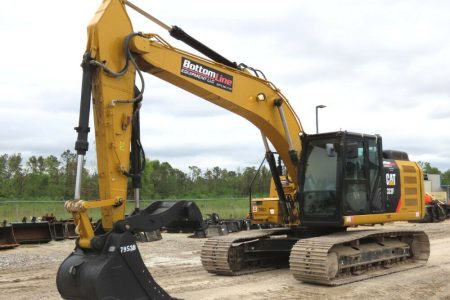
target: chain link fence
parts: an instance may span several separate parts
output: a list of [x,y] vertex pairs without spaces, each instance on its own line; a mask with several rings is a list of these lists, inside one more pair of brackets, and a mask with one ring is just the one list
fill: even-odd
[[[47,215],[53,215],[59,220],[69,219],[73,216],[64,209],[64,201],[46,201],[6,200],[0,200],[0,221],[6,220],[8,222],[21,222],[25,217],[28,221],[33,217],[41,217]],[[178,201],[182,200],[195,202],[199,207],[205,219],[209,213],[218,213],[222,219],[231,218],[242,218],[246,217],[249,211],[249,205],[248,198],[214,198],[212,199],[175,199],[153,200],[145,200],[141,201],[141,208],[144,208],[154,201]],[[100,210],[96,209],[89,212],[93,220],[98,220],[101,216]],[[128,214],[134,210],[134,200],[128,200],[126,211]]]

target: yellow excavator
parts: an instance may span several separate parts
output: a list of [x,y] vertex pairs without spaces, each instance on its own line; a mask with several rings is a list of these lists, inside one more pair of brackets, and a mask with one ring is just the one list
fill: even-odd
[[[177,26],[168,26],[130,2],[123,0],[104,0],[88,27],[88,44],[82,61],[83,75],[78,136],[75,146],[78,156],[77,176],[74,200],[67,201],[65,206],[73,215],[79,235],[75,250],[60,266],[57,276],[57,288],[64,299],[171,299],[170,295],[153,280],[140,255],[133,235],[140,231],[151,231],[181,218],[198,222],[199,211],[195,205],[179,201],[172,205],[157,203],[141,210],[139,206],[140,192],[140,177],[145,159],[140,141],[139,112],[143,101],[144,83],[142,72],[146,72],[241,116],[260,129],[273,181],[272,198],[256,199],[252,202],[251,215],[253,224],[271,224],[269,229],[243,231],[232,235],[209,238],[201,249],[201,261],[207,272],[223,275],[240,275],[289,265],[295,278],[302,281],[330,285],[338,285],[424,265],[429,257],[429,241],[425,232],[404,230],[346,230],[359,225],[380,224],[395,221],[420,220],[424,215],[424,194],[421,169],[401,151],[383,151],[381,136],[342,131],[307,136],[287,99],[274,84],[267,80],[260,70],[230,61],[192,37]],[[99,180],[99,201],[84,201],[81,197],[81,173],[84,156],[88,150],[89,114],[91,102],[93,106]],[[125,6],[137,11],[169,31],[170,35],[200,52],[205,58],[173,47],[158,35],[134,32]],[[136,208],[132,215],[124,216],[129,177],[132,183]],[[88,209],[101,208],[101,224],[93,229],[89,219]],[[276,150],[284,165],[286,171],[282,173],[273,155]],[[139,78],[140,86],[135,86],[136,73]]]

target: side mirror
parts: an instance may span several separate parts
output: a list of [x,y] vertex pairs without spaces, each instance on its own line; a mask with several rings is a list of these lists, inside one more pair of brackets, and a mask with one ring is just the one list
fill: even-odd
[[328,157],[335,157],[336,155],[335,151],[334,144],[330,143],[327,143],[326,146],[326,150]]

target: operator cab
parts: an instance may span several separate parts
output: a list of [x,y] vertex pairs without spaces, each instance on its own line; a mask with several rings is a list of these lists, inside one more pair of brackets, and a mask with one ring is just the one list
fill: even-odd
[[343,226],[343,216],[361,215],[382,213],[386,211],[386,190],[380,176],[383,172],[382,141],[381,137],[377,135],[369,135],[339,131],[330,133],[302,136],[302,155],[299,167],[299,183],[300,221],[305,226]]

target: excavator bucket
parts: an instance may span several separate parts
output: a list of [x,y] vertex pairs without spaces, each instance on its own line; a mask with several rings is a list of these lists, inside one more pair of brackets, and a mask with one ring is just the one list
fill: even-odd
[[0,227],[0,250],[13,248],[19,246],[19,244],[16,239],[14,233],[13,228],[10,226],[2,226],[4,227]]
[[64,237],[67,239],[74,239],[78,238],[78,235],[75,230],[76,226],[74,222],[72,221],[67,221],[65,222],[64,223]]
[[16,239],[19,244],[46,243],[51,242],[52,238],[50,226],[48,222],[37,222],[35,223],[12,223],[12,226],[14,233]]
[[57,288],[61,295],[65,299],[84,299],[88,300],[101,299],[172,299],[154,280],[144,263],[142,259],[133,235],[129,232],[121,233],[110,232],[101,251],[76,249],[62,264],[59,269],[57,275]]
[[91,249],[83,249],[77,246],[75,250],[61,265],[57,274],[57,287],[59,292],[64,299],[81,299],[85,300],[96,299],[173,299],[154,280],[143,261],[136,243],[135,234],[139,232],[151,232],[173,223],[184,222],[193,226],[197,225],[196,230],[201,231],[205,227],[200,210],[193,202],[182,201],[170,202],[156,201],[145,209],[135,213],[124,220],[116,222],[109,232],[95,236],[91,241]]
[[[205,237],[205,232],[202,226],[203,221],[201,213],[197,206],[194,202],[187,201],[185,204],[184,209],[179,211],[179,216],[165,226],[168,233],[194,233],[195,236],[200,236]],[[155,201],[148,206],[145,210],[147,214],[157,214],[161,211],[169,209],[173,206],[179,202],[169,201]],[[184,217],[187,214],[189,218]]]
[[53,240],[58,241],[64,240],[65,238],[65,230],[63,222],[52,222],[48,225],[50,225],[51,235]]

